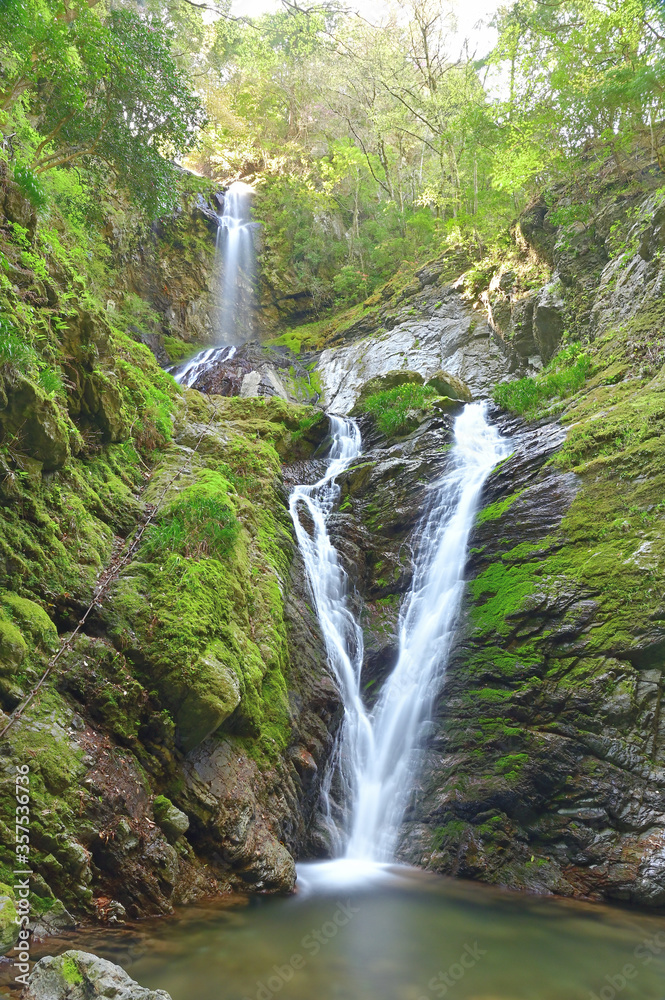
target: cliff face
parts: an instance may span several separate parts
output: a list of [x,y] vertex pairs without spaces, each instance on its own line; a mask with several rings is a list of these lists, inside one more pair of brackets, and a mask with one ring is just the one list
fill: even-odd
[[[492,476],[472,547],[469,567],[470,583],[460,641],[439,707],[439,728],[407,840],[406,855],[438,869],[558,892],[618,898],[655,906],[665,903],[665,781],[661,703],[665,662],[663,458],[665,396],[660,195],[650,195],[629,206],[628,221],[614,246],[598,231],[582,259],[580,279],[563,286],[561,313],[587,302],[581,322],[588,335],[593,366],[581,391],[559,404],[560,420],[554,425],[544,416],[534,428],[514,425],[515,454]],[[553,253],[556,267],[560,246],[569,252],[567,235],[559,232]]]

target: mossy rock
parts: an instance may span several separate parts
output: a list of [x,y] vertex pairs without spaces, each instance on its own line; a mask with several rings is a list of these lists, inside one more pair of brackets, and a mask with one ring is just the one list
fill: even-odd
[[174,843],[186,833],[189,828],[190,822],[186,814],[179,809],[164,794],[156,797],[153,803],[153,813],[157,824],[169,840]]
[[8,591],[0,591],[0,604],[21,629],[23,633],[29,635],[35,644],[40,644],[49,651],[54,651],[58,644],[58,633],[56,627],[46,612],[37,604],[33,601]]
[[21,632],[11,620],[3,615],[0,619],[0,674],[11,675],[16,673],[28,654],[28,647]]
[[376,376],[364,383],[361,388],[350,415],[358,415],[365,412],[365,403],[369,397],[396,387],[404,385],[424,385],[424,378],[419,372],[407,370],[393,370],[384,374]]
[[425,385],[433,387],[441,396],[446,397],[463,402],[471,402],[473,397],[471,392],[467,385],[459,378],[444,370],[440,370],[426,380]]
[[70,434],[74,429],[54,400],[50,398],[37,386],[28,379],[20,377],[7,394],[7,405],[0,410],[0,431],[5,442],[11,441],[18,450],[41,463],[44,471],[52,471],[61,467],[70,454]]
[[161,990],[153,991],[142,987],[128,976],[122,968],[92,954],[75,950],[71,950],[55,957],[48,956],[40,960],[33,969],[23,996],[26,1000],[90,1000],[95,998],[114,997],[126,1000],[170,1000],[169,994]]
[[192,670],[194,681],[186,690],[176,711],[179,738],[185,752],[192,749],[199,744],[225,721],[239,705],[241,698],[240,682],[236,672],[225,660],[228,655],[224,645],[217,640],[207,648],[194,664]]
[[0,954],[4,955],[12,948],[17,940],[20,927],[19,917],[16,909],[14,891],[11,886],[0,882]]

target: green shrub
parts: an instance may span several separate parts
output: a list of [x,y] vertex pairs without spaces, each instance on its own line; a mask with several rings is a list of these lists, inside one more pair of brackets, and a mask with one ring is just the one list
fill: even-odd
[[411,423],[408,417],[409,410],[426,410],[430,408],[432,399],[439,395],[434,387],[410,384],[405,384],[386,390],[368,396],[363,405],[365,411],[373,416],[380,431],[387,436],[402,433],[411,429]]
[[26,342],[7,315],[0,314],[0,365],[6,363],[12,363],[18,367],[25,363],[35,362],[35,353],[31,346]]
[[542,404],[554,399],[563,399],[572,395],[581,388],[589,374],[592,366],[589,358],[578,345],[569,345],[553,358],[539,375],[501,384],[494,388],[493,399],[503,408],[522,415],[534,416]]
[[35,173],[25,164],[18,162],[15,167],[13,174],[15,182],[34,207],[38,208],[44,206],[47,201],[47,196]]

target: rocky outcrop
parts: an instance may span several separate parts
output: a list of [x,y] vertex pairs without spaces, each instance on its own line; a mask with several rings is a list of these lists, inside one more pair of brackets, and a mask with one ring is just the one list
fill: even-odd
[[205,362],[194,379],[187,380],[190,386],[204,393],[226,396],[259,397],[269,398],[275,396],[295,402],[317,402],[320,394],[312,379],[311,365],[296,356],[287,348],[261,344],[257,341],[250,341],[237,347],[230,358],[225,351]]
[[323,351],[317,365],[323,386],[323,403],[329,410],[344,414],[352,410],[365,383],[389,372],[402,370],[419,373],[426,382],[443,369],[467,384],[475,399],[489,395],[494,384],[510,376],[517,367],[506,358],[486,321],[478,317],[455,288],[449,285],[428,284],[396,312],[379,312],[372,321],[376,325],[369,335],[361,335],[346,346],[334,347]]
[[[663,726],[659,707],[663,689],[663,662],[659,644],[665,636],[656,593],[638,612],[633,587],[650,589],[648,575],[663,572],[662,564],[651,561],[649,571],[637,554],[646,543],[625,535],[612,538],[611,518],[602,515],[597,491],[611,487],[546,463],[561,445],[563,433],[554,425],[517,432],[515,453],[491,479],[472,544],[469,591],[460,636],[439,706],[437,736],[431,746],[403,851],[403,858],[444,871],[542,891],[620,899],[660,907],[665,900],[665,759],[662,754]],[[617,574],[617,565],[631,566],[631,584]],[[619,590],[632,608],[620,608]]]
[[92,1000],[112,997],[116,1000],[171,1000],[166,991],[146,989],[130,978],[122,968],[106,960],[82,951],[70,950],[56,957],[44,957],[34,967],[29,977],[28,984],[21,995],[21,1000]]

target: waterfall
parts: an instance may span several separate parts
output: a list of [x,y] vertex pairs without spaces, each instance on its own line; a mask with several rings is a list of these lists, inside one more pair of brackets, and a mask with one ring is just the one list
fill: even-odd
[[250,214],[252,188],[243,182],[235,182],[229,186],[224,196],[223,212],[220,217],[216,243],[216,273],[222,277],[218,282],[219,296],[216,306],[215,324],[218,343],[229,344],[243,343],[251,337],[253,319],[255,267],[254,228]]
[[[361,436],[355,420],[330,415],[333,442],[327,470],[323,478],[311,486],[297,485],[291,493],[289,505],[322,633],[328,660],[338,683],[345,708],[345,718],[322,789],[324,813],[335,850],[340,851],[343,843],[338,825],[332,818],[331,781],[337,772],[341,780],[343,805],[351,803],[355,779],[361,761],[367,757],[371,741],[371,726],[361,699],[360,682],[364,650],[362,629],[348,606],[348,579],[328,534],[327,521],[339,498],[340,489],[335,480],[361,453]],[[348,824],[340,822],[342,829]]]
[[251,338],[255,300],[254,286],[256,266],[253,231],[257,225],[251,221],[250,211],[253,189],[242,182],[234,182],[225,192],[222,212],[218,217],[215,257],[213,271],[216,288],[214,306],[213,325],[218,346],[202,350],[185,363],[168,369],[179,384],[192,388],[198,378],[216,363],[232,359],[238,346]]
[[176,382],[187,387],[192,387],[196,381],[210,366],[213,362],[229,360],[233,357],[237,349],[234,345],[215,348],[211,348],[197,354],[173,373]]
[[[399,653],[396,665],[384,684],[377,703],[370,714],[361,699],[362,633],[348,606],[348,582],[328,535],[326,523],[340,492],[334,480],[360,453],[360,434],[354,422],[331,416],[334,444],[326,476],[311,487],[297,486],[291,495],[291,509],[330,664],[338,682],[343,699],[345,715],[331,767],[340,769],[347,810],[338,839],[337,852],[352,861],[389,862],[393,857],[408,799],[413,787],[423,726],[430,720],[434,701],[443,682],[462,596],[468,541],[482,487],[493,466],[508,453],[508,444],[486,420],[484,403],[468,404],[455,422],[454,443],[446,473],[430,487],[431,497],[420,528],[411,587],[402,605],[399,622]],[[330,777],[324,785],[324,806],[330,822]],[[313,530],[309,534],[301,518],[306,509]]]

